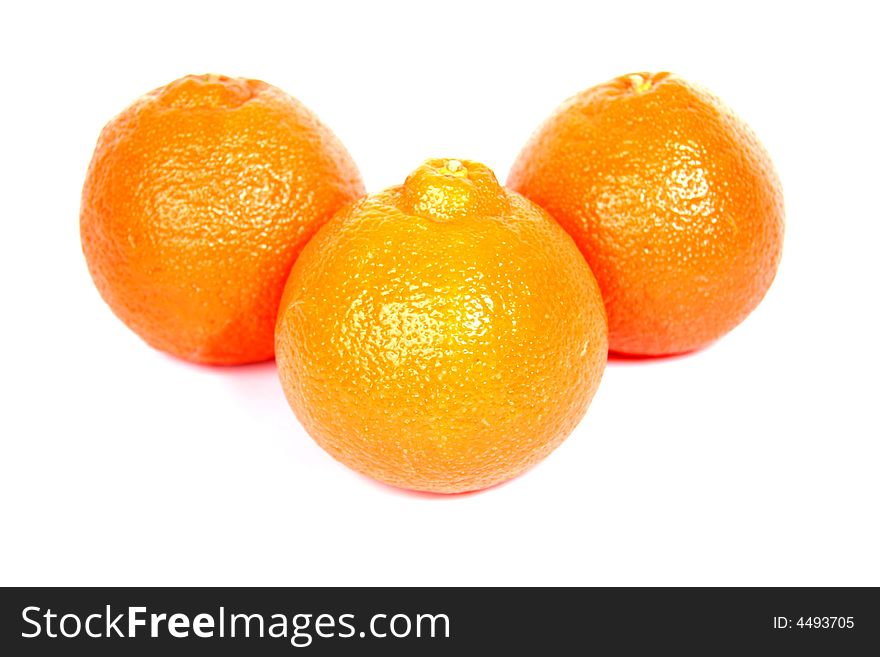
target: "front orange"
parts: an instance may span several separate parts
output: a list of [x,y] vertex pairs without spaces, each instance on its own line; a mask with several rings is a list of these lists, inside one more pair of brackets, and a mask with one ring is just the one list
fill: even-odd
[[359,172],[343,145],[305,106],[278,89],[260,81],[207,75],[187,76],[145,95],[112,120],[102,131],[84,184],[80,219],[83,251],[96,286],[114,313],[150,345],[187,360],[215,364],[236,364],[272,359],[274,322],[281,293],[292,263],[311,235],[342,205],[364,193]]
[[443,493],[479,490],[514,477],[549,454],[572,430],[584,414],[600,380],[607,357],[606,321],[598,286],[571,238],[542,210],[519,195],[500,187],[491,171],[479,163],[461,160],[430,160],[413,172],[404,184],[367,197],[342,210],[316,234],[298,258],[284,292],[276,328],[276,356],[282,384],[292,408],[312,437],[333,456],[355,470],[397,487]]

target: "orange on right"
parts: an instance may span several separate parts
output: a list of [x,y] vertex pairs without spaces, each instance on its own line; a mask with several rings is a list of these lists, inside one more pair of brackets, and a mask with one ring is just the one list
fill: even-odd
[[782,189],[768,155],[747,125],[711,93],[670,73],[640,73],[622,76],[569,98],[531,137],[512,168],[506,184],[545,208],[571,234],[597,278],[607,310],[610,350],[619,354],[639,356],[669,355],[698,349],[732,330],[759,304],[774,278],[781,255],[784,227]]

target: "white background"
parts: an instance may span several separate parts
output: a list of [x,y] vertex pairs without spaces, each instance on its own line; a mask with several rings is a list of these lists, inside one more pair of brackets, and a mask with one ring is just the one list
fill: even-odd
[[[257,3],[4,3],[0,20],[0,138],[2,310],[2,393],[0,471],[0,584],[248,585],[299,584],[880,585],[878,378],[878,102],[876,24],[863,3],[723,3],[561,3],[535,0],[519,5],[440,0],[428,3]],[[260,78],[281,87],[314,109],[348,146],[372,192],[399,181],[426,157],[449,156],[482,160],[503,177],[531,131],[568,95],[617,75],[641,70],[672,70],[717,92],[753,126],[775,160],[785,187],[788,231],[779,276],[763,304],[743,325],[711,347],[690,357],[640,363],[611,363],[586,419],[559,450],[537,468],[507,485],[479,494],[445,498],[401,492],[375,483],[334,462],[303,432],[285,403],[272,363],[228,370],[191,366],[151,350],[117,320],[101,300],[88,275],[79,245],[78,195],[100,127],[138,96],[184,74],[211,72]]]

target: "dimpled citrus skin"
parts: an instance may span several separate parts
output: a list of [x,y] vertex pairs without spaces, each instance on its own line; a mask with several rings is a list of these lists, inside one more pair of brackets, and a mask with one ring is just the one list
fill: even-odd
[[280,90],[260,81],[208,75],[184,77],[139,99],[110,122],[102,131],[84,184],[81,211],[81,242],[91,275],[102,296],[119,318],[153,347],[197,363],[240,364],[273,358],[274,323],[280,298],[290,267],[307,240],[338,208],[364,193],[359,171],[341,143],[306,107]]
[[729,332],[758,305],[773,280],[781,255],[784,216],[781,187],[768,156],[747,126],[714,96],[674,75],[642,73],[622,77],[587,90],[568,100],[540,127],[520,153],[506,184],[544,207],[572,235],[593,270],[602,290],[608,316],[610,349],[615,352],[633,355],[668,355],[693,350]]
[[568,435],[583,416],[601,378],[607,356],[606,322],[598,285],[572,240],[544,211],[522,197],[500,187],[490,169],[471,161],[430,160],[410,175],[405,184],[365,198],[342,210],[315,235],[293,268],[281,304],[276,331],[276,355],[281,382],[291,406],[311,436],[334,457],[359,472],[397,487],[442,493],[473,491],[510,479],[545,457]]

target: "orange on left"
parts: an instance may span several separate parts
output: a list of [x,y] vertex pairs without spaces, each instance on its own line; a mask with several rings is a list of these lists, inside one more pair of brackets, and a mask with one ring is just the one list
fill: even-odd
[[359,171],[343,144],[307,107],[280,90],[262,81],[213,75],[186,76],[141,97],[108,124],[101,133],[84,183],[80,220],[83,251],[96,287],[116,315],[151,346],[190,361],[221,366],[269,360],[274,356],[274,323],[287,275],[305,243],[337,209],[365,193]]

